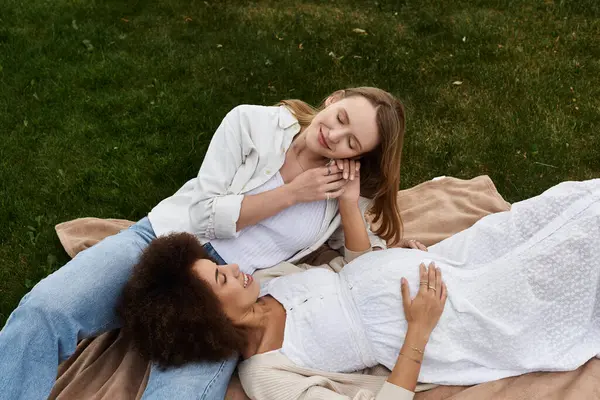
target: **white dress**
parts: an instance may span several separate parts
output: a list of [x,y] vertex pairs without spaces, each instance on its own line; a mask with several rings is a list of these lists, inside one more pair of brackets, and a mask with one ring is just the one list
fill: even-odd
[[427,345],[419,381],[428,383],[470,385],[539,370],[552,371],[573,370],[600,353],[600,178],[592,181],[563,183],[534,198],[514,204],[510,211],[487,216],[470,228],[430,248],[429,253],[407,249],[393,249],[368,253],[351,262],[338,274],[319,268],[271,280],[264,289],[286,307],[287,317],[282,352],[297,365],[334,372],[350,372],[379,364],[393,368],[406,331],[400,291],[401,276],[408,278],[413,297],[419,286],[418,263],[434,260],[442,270],[449,294],[445,310]]

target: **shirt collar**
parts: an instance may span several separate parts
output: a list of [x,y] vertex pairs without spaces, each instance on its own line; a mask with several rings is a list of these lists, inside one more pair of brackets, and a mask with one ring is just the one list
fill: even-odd
[[286,106],[280,106],[279,109],[279,125],[282,129],[286,129],[296,124],[300,127],[298,120],[295,117],[289,110]]

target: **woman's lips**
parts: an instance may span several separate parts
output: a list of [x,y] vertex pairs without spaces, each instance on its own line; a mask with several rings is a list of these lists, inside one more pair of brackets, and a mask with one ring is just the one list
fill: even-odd
[[246,288],[252,283],[253,279],[253,277],[251,275],[247,274],[244,273],[244,288]]
[[321,129],[319,129],[319,136],[318,134],[319,143],[324,147],[330,150],[331,150],[327,143],[327,142],[323,134]]

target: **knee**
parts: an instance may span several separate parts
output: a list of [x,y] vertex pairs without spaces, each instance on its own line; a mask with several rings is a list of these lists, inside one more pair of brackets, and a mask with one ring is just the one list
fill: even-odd
[[72,298],[69,297],[66,290],[61,291],[49,290],[40,282],[27,294],[21,300],[16,310],[32,324],[42,323],[47,324],[53,321],[62,321],[75,311],[76,305]]
[[34,289],[23,297],[18,306],[16,311],[24,315],[33,320],[42,318],[45,319],[50,316],[57,316],[61,314],[61,310],[64,309],[61,297],[34,288]]

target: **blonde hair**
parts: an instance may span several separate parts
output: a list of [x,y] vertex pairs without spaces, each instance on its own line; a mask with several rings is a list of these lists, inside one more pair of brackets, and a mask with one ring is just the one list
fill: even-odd
[[[397,244],[401,240],[403,231],[402,222],[397,202],[397,192],[399,188],[401,156],[405,129],[405,111],[401,102],[388,92],[377,88],[369,87],[358,87],[335,92],[332,96],[340,98],[346,98],[354,96],[361,96],[367,99],[377,110],[376,114],[380,143],[374,150],[361,156],[361,195],[372,199],[373,204],[369,212],[373,215],[374,233],[386,240],[389,246]],[[318,108],[314,108],[300,99],[282,100],[278,105],[284,105],[294,114],[303,128],[309,125],[316,114],[325,107],[325,102]]]

